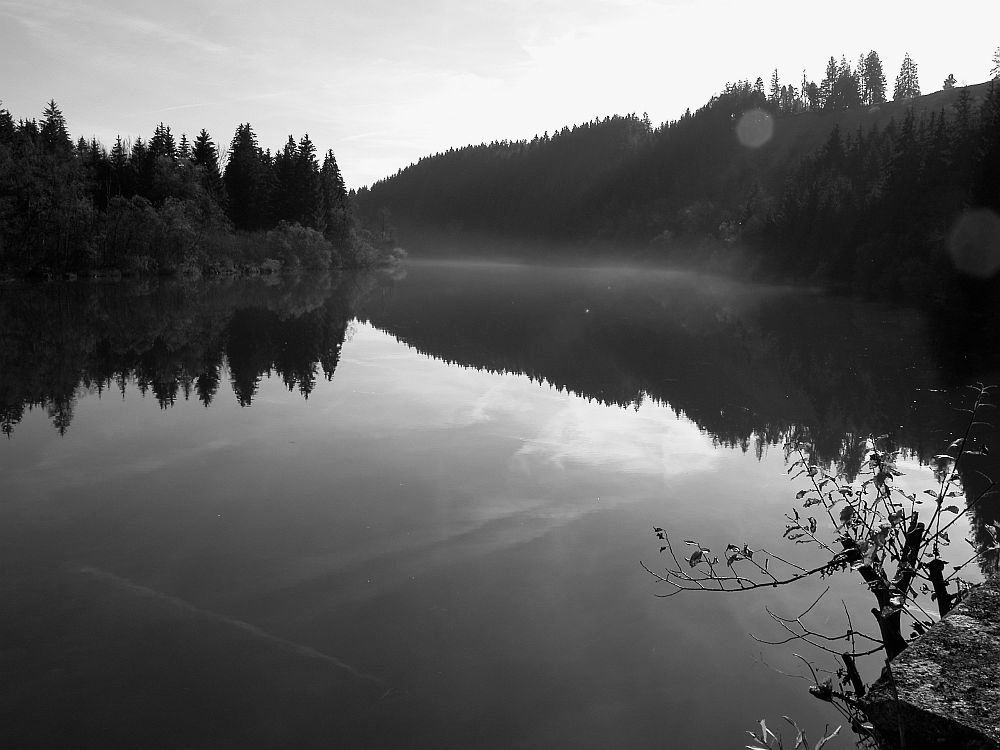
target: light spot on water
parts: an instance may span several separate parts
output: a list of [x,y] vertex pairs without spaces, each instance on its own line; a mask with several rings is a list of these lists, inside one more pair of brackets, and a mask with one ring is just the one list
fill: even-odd
[[772,138],[774,130],[774,122],[772,116],[762,109],[754,108],[746,112],[742,115],[736,128],[736,135],[741,144],[749,148],[758,148],[764,145]]
[[964,212],[955,223],[948,240],[948,250],[953,263],[958,270],[968,275],[984,278],[992,277],[1000,268],[1000,218],[995,211],[987,208],[980,208]]

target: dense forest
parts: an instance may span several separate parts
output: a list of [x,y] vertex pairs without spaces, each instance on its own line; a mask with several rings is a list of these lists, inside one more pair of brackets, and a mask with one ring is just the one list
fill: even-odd
[[[990,83],[959,88],[951,75],[940,91],[922,97],[915,62],[905,57],[888,102],[889,89],[879,56],[871,51],[854,65],[831,57],[823,81],[783,86],[775,70],[768,89],[762,79],[729,84],[701,108],[655,129],[645,115],[610,116],[528,140],[492,142],[431,155],[358,193],[359,210],[373,222],[393,226],[409,249],[443,253],[496,243],[531,257],[562,243],[574,253],[592,251],[755,271],[762,275],[798,278],[896,297],[947,299],[962,282],[954,267],[987,275],[994,268],[967,245],[988,232],[1000,235],[1000,85]],[[944,252],[950,238],[960,246],[957,262]],[[964,216],[972,226],[955,229]]]
[[150,139],[116,140],[110,151],[95,140],[72,140],[65,117],[54,101],[49,101],[40,120],[22,119],[16,122],[10,112],[0,106],[0,273],[38,275],[91,272],[132,274],[216,272],[303,267],[318,268],[371,265],[381,260],[376,241],[354,220],[345,183],[332,150],[326,152],[321,163],[309,135],[290,137],[282,149],[274,154],[261,148],[249,123],[238,126],[224,159],[215,141],[204,129],[191,141],[183,134],[179,139],[161,122]]

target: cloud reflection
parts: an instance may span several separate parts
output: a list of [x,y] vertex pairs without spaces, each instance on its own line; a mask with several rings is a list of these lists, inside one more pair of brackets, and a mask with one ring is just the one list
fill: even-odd
[[605,407],[576,398],[571,398],[545,420],[537,434],[527,439],[515,456],[515,461],[522,469],[529,470],[540,464],[564,470],[569,463],[586,465],[632,474],[667,477],[707,469],[718,458],[710,440],[691,421],[676,416],[665,405],[646,403],[636,411]]

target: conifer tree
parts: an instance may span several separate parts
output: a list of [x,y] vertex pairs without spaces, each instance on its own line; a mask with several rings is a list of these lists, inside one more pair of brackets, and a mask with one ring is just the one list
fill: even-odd
[[222,178],[219,168],[219,156],[217,148],[209,133],[202,128],[194,142],[191,153],[191,160],[201,171],[203,187],[219,201],[222,195]]
[[0,105],[0,145],[8,145],[13,143],[15,134],[15,123],[9,111]]
[[900,71],[896,79],[895,83],[893,99],[896,101],[920,96],[921,95],[916,64],[907,52],[904,56]]
[[297,147],[297,155],[294,168],[296,196],[296,220],[305,227],[317,228],[320,218],[321,207],[320,184],[320,168],[316,154],[316,149],[307,132],[301,138]]
[[72,152],[73,146],[71,138],[68,132],[66,122],[64,117],[54,100],[50,100],[43,112],[43,117],[39,131],[42,147],[49,152],[67,155]]
[[349,235],[349,219],[347,191],[342,175],[332,150],[327,150],[320,173],[320,228],[326,238],[338,248],[344,248]]
[[159,157],[167,157],[170,159],[175,159],[177,155],[176,143],[170,128],[161,122],[154,130],[154,134],[148,145],[150,155],[154,160]]
[[865,57],[860,73],[862,88],[862,103],[867,106],[876,105],[886,101],[886,91],[887,83],[881,61],[877,53],[873,50]]
[[250,124],[246,123],[238,126],[230,145],[229,160],[224,171],[223,180],[229,202],[228,207],[229,217],[237,229],[248,230],[265,228],[269,223],[269,159],[261,150]]
[[298,221],[297,214],[297,206],[296,163],[298,155],[298,147],[294,137],[290,133],[282,150],[275,154],[272,171],[274,179],[274,188],[271,199],[273,216],[275,221],[284,221],[293,222]]
[[830,98],[838,76],[838,66],[835,59],[832,55],[828,61],[826,68],[825,75],[819,86],[820,102],[820,106],[825,109],[829,106]]

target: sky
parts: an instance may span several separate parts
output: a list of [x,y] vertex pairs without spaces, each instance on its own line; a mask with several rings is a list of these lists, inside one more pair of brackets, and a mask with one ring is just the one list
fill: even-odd
[[0,0],[0,103],[16,117],[39,117],[47,100],[56,99],[74,137],[95,137],[110,148],[116,136],[149,138],[160,121],[191,138],[204,127],[224,149],[239,123],[250,122],[263,147],[278,150],[290,135],[308,133],[320,153],[333,149],[349,187],[366,186],[432,153],[476,143],[527,138],[611,114],[648,113],[654,125],[678,118],[686,108],[697,109],[729,81],[765,79],[777,68],[782,82],[799,86],[803,71],[819,83],[830,55],[853,62],[873,48],[883,61],[890,91],[905,51],[917,62],[923,93],[937,90],[950,72],[961,84],[987,81],[1000,36],[983,0],[958,0],[948,3],[843,0],[821,4],[764,0],[493,0],[291,0],[250,3],[235,0],[115,1],[109,0]]

